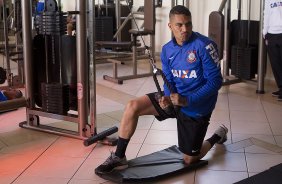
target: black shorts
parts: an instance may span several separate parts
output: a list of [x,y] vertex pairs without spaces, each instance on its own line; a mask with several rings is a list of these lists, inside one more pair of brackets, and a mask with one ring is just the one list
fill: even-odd
[[[188,116],[180,111],[177,114],[177,121],[178,141],[179,149],[181,152],[190,156],[196,156],[200,154],[200,150],[202,146],[203,141],[207,131],[211,114],[208,115],[200,118],[193,118]],[[165,111],[159,106],[159,102],[158,101],[159,95],[156,93],[150,93],[146,95],[150,98],[150,99],[152,103],[159,115],[154,117],[160,121],[170,118],[176,118],[176,113],[173,111],[168,111],[170,112]]]

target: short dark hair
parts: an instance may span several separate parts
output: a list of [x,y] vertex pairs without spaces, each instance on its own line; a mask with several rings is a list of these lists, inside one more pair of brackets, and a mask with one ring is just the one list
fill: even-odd
[[178,6],[174,6],[170,11],[169,16],[170,19],[173,15],[184,15],[190,17],[191,17],[191,13],[190,11],[187,7],[180,5],[176,5]]

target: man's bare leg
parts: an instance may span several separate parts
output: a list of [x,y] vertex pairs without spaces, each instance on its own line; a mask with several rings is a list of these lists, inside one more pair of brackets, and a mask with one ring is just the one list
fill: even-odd
[[191,156],[184,154],[183,158],[185,163],[188,164],[190,164],[196,162],[205,156],[210,149],[217,143],[218,144],[222,144],[227,140],[227,136],[228,128],[223,125],[221,125],[210,138],[204,141],[201,148],[200,153],[199,155],[195,156]]
[[147,95],[146,95],[130,101],[129,102],[126,107],[120,124],[119,133],[119,137],[126,139],[130,139],[134,133],[136,129],[138,121],[139,116],[146,115],[158,115],[158,114],[153,105],[151,102],[151,101]]
[[204,141],[200,151],[200,154],[196,156],[191,156],[184,154],[183,158],[185,163],[189,165],[190,164],[198,161],[206,155],[208,151],[212,148],[212,146],[208,141]]
[[108,173],[115,169],[123,169],[127,167],[128,167],[127,159],[126,158],[125,154],[127,146],[130,140],[136,129],[138,121],[139,116],[146,115],[158,115],[158,114],[150,100],[148,96],[142,96],[129,102],[126,107],[120,124],[119,133],[119,137],[116,151],[110,155],[106,161],[95,169],[95,173],[98,174],[103,174]]

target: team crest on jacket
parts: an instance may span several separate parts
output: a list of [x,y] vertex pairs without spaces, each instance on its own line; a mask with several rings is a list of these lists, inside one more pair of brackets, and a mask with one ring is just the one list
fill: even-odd
[[188,51],[188,55],[187,60],[189,63],[192,63],[196,61],[196,51],[194,50],[192,51]]

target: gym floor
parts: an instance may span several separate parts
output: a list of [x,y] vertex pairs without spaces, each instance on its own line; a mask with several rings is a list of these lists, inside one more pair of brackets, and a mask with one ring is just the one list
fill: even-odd
[[[155,183],[166,184],[176,183],[181,184],[216,184],[221,183],[230,184],[261,172],[282,162],[282,124],[281,120],[282,108],[282,102],[278,102],[270,93],[276,89],[271,82],[266,82],[265,87],[266,94],[260,95],[256,94],[256,85],[249,83],[240,83],[222,87],[220,91],[216,108],[212,116],[206,138],[212,135],[219,125],[223,124],[229,128],[228,141],[223,145],[217,145],[203,158],[209,161],[208,165],[193,171],[162,180]],[[98,144],[85,147],[81,140],[19,128],[19,122],[25,121],[25,108],[21,108],[14,111],[0,114],[0,184],[88,184],[99,183],[110,184],[111,182],[102,179],[94,174],[94,169],[106,159],[115,147]],[[155,85],[151,77],[124,81],[123,86],[102,80],[104,74],[112,75],[111,64],[98,64],[97,69],[97,112],[98,130],[100,131],[107,127],[118,125],[127,101],[135,97],[143,95],[156,89]],[[139,119],[139,124],[126,152],[128,159],[130,159],[152,153],[177,144],[177,136],[175,120],[158,121],[152,116],[144,116]],[[42,122],[69,129],[75,129],[76,125],[69,122],[58,122],[58,120],[42,118]],[[130,73],[130,67],[123,66],[120,73]]]

